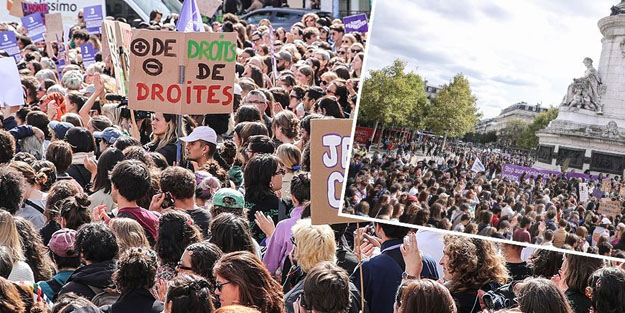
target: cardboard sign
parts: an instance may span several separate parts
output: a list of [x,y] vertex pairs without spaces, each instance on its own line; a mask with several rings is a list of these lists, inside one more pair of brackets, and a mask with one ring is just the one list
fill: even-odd
[[236,60],[236,33],[191,33],[169,32],[135,29],[132,34],[132,41],[130,45],[130,79],[128,100],[130,109],[176,114],[198,114],[231,113],[234,95],[235,66]]
[[52,14],[45,14],[45,20],[46,32],[51,38],[55,38],[58,36],[62,40],[64,32],[63,25],[63,18],[61,13],[54,13]]
[[589,195],[588,184],[586,183],[580,183],[579,186],[579,200],[584,203],[588,201],[589,199]]
[[36,13],[40,13],[44,15],[49,13],[49,5],[46,3],[30,3],[22,2],[22,11],[24,16],[27,16]]
[[96,62],[95,60],[95,56],[98,51],[94,47],[92,43],[86,43],[80,46],[80,48],[83,62],[83,65],[85,69],[90,65]]
[[130,68],[129,65],[129,51],[131,35],[132,31],[130,25],[125,23],[114,21],[105,20],[102,25],[103,25],[102,33],[103,35],[103,61],[110,57],[113,67],[116,85],[116,93],[124,96],[128,94],[128,80]]
[[611,193],[612,187],[611,183],[611,179],[607,178],[609,179],[604,179],[602,180],[601,191],[608,194]]
[[339,216],[339,212],[342,186],[345,181],[345,172],[350,160],[349,149],[351,138],[352,119],[313,119],[311,123],[310,155],[311,159],[311,218],[313,224],[333,224],[359,221],[361,220]]
[[344,17],[343,20],[344,24],[346,33],[355,32],[365,33],[368,32],[368,25],[367,18],[366,14],[360,14]]
[[9,55],[13,57],[16,63],[20,61],[22,58],[19,47],[17,44],[15,33],[12,31],[9,31],[0,33],[0,50],[6,51]]
[[21,18],[25,16],[24,15],[22,8],[22,0],[8,0],[7,3],[7,11],[8,9],[10,15]]
[[197,4],[201,14],[208,17],[212,17],[220,6],[222,5],[222,0],[197,0]]
[[607,216],[615,217],[617,215],[621,214],[621,203],[618,201],[612,201],[608,199],[602,199],[600,203],[600,205],[598,211],[599,214],[603,214]]
[[16,63],[10,58],[0,58],[0,77],[2,77],[2,88],[0,88],[0,107],[3,107],[5,104],[9,106],[20,106],[24,104],[23,91],[19,74]]
[[96,5],[94,6],[85,7],[83,12],[84,14],[84,18],[87,30],[91,34],[101,34],[102,30],[103,12],[102,5]]

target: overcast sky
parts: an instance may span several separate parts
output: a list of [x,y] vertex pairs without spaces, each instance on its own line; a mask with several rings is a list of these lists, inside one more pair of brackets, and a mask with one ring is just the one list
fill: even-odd
[[366,65],[366,69],[379,69],[391,64],[396,57],[408,63],[408,70],[414,71],[436,86],[448,83],[455,74],[461,72],[468,77],[480,111],[487,117],[497,116],[503,108],[520,101],[525,101],[530,104],[542,103],[545,107],[559,105],[572,78],[583,76],[585,68],[582,62],[585,57],[593,58],[595,67],[599,66],[602,36],[597,25],[598,20],[610,14],[610,7],[619,0],[441,0],[376,0]]

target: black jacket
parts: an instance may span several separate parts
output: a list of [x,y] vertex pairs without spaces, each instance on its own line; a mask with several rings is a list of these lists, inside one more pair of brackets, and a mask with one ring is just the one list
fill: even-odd
[[176,161],[177,155],[177,144],[175,143],[170,143],[159,149],[157,149],[159,142],[150,142],[144,146],[144,150],[145,149],[150,152],[157,152],[161,154],[166,158],[168,165],[172,166],[175,161]]
[[77,181],[85,191],[89,190],[91,186],[91,173],[86,169],[84,165],[80,164],[71,164],[67,171],[68,176],[69,175]]
[[71,276],[59,293],[59,296],[69,292],[73,292],[90,300],[97,294],[88,286],[90,286],[100,289],[104,289],[108,287],[113,287],[114,285],[112,281],[112,275],[115,269],[115,261],[111,260],[107,261],[85,265],[76,270]]
[[163,302],[156,300],[152,294],[146,289],[142,288],[132,290],[120,296],[117,302],[111,305],[101,307],[102,312],[107,313],[159,313],[164,310],[164,306]]

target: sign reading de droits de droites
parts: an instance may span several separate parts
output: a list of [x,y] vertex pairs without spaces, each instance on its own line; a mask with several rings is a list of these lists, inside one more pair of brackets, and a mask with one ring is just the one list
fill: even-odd
[[231,113],[233,104],[236,56],[236,33],[188,33],[145,30],[133,30],[130,46],[130,79],[128,99],[130,109],[177,114]]

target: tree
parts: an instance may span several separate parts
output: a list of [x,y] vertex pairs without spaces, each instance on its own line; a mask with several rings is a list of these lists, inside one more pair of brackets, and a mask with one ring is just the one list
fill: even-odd
[[479,120],[478,109],[476,105],[477,98],[472,95],[468,79],[461,74],[457,74],[451,83],[444,85],[436,96],[426,110],[425,124],[426,128],[440,135],[445,134],[452,137],[461,137],[468,132],[472,131]]
[[527,149],[532,149],[536,147],[539,143],[539,139],[536,135],[537,132],[547,127],[549,123],[557,117],[558,113],[558,108],[553,107],[548,110],[540,113],[536,115],[533,121],[527,128],[523,134],[520,142],[520,146]]
[[405,73],[406,62],[396,59],[392,64],[380,70],[371,70],[368,77],[364,79],[359,107],[358,120],[358,124],[375,124],[376,129],[379,122],[388,125],[392,125],[396,127],[406,127],[415,129],[419,129],[421,125],[423,113],[423,108],[426,102],[426,96],[424,84],[422,78],[413,72]]
[[506,123],[504,128],[500,129],[497,135],[500,144],[508,146],[520,146],[521,139],[523,136],[529,125],[528,123],[523,121],[519,119],[514,119],[507,122]]

